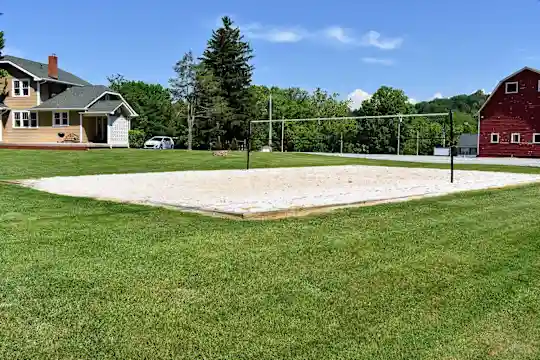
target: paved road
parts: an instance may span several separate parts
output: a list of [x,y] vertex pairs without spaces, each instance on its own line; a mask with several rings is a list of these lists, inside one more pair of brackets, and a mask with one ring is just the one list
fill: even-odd
[[[405,155],[353,154],[325,153],[310,153],[312,154],[330,156],[337,156],[369,159],[378,160],[385,160],[411,162],[432,163],[450,163],[450,158],[442,156],[425,156]],[[459,157],[454,157],[454,163],[459,164],[476,164],[499,165],[523,166],[540,167],[540,159],[528,158],[491,158]]]

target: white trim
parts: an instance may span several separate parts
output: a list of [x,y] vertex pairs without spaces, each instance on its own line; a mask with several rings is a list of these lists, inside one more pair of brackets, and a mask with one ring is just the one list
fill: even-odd
[[[79,128],[79,142],[82,143],[83,141],[83,116],[81,113],[79,116],[80,125]],[[68,118],[69,120],[69,116],[68,114]]]
[[522,72],[526,70],[527,70],[540,74],[540,70],[528,67],[525,67],[511,74],[500,81],[499,82],[481,107],[478,112],[480,113],[488,103],[499,88],[501,85],[509,79]]
[[52,82],[66,84],[76,86],[89,86],[91,85],[86,85],[82,84],[69,82],[60,80],[54,79],[48,77],[46,78],[41,78],[40,80],[47,82]]
[[[52,127],[56,128],[61,127],[66,127],[70,126],[69,111],[54,111],[52,115]],[[67,123],[66,125],[62,124],[59,125],[55,124],[55,114],[59,113],[57,114],[62,114],[66,113],[67,115]],[[60,120],[62,120],[62,115],[60,115]]]
[[[33,79],[27,78],[15,78],[13,77],[11,81],[12,85],[11,89],[12,87],[11,97],[30,97],[31,93],[31,80]],[[15,86],[14,86],[16,81],[18,81],[20,86],[19,88],[20,92],[18,96],[15,93]],[[24,84],[26,81],[28,84],[28,95],[23,95]]]
[[42,79],[41,78],[23,68],[10,61],[5,60],[1,60],[0,63],[1,64],[8,64],[31,76],[32,76],[34,81],[38,81]]
[[85,110],[82,108],[32,108],[32,111],[64,111],[81,110]]
[[117,109],[118,110],[121,106],[126,106],[124,105],[126,104],[122,103],[119,105],[114,109],[110,112],[111,115],[115,113]]
[[[500,141],[500,137],[499,133],[491,133],[490,136],[490,143],[494,144],[498,144]],[[495,142],[494,139],[494,134],[497,138],[497,139]]]
[[105,95],[108,94],[118,96],[124,102],[126,107],[132,114],[132,116],[137,117],[138,115],[125,99],[123,97],[120,93],[109,91],[104,91],[102,94],[97,97],[87,105],[86,105],[85,109],[87,109],[100,99]]
[[535,144],[540,144],[540,141],[536,142],[538,141],[535,141],[535,136],[540,136],[540,133],[533,133],[532,139],[532,143]]
[[477,128],[478,126],[477,137],[477,156],[480,156],[480,133],[481,129],[480,122],[480,113],[478,113],[478,123]]
[[[517,94],[519,91],[519,83],[518,81],[514,81],[512,82],[505,82],[505,94]],[[516,86],[516,90],[514,91],[509,91],[508,88],[509,85],[514,85]]]
[[111,145],[111,127],[112,129],[111,117],[110,115],[107,115],[107,144]]
[[[516,144],[522,143],[521,142],[521,138],[520,133],[511,133],[511,143]],[[514,141],[514,136],[517,135],[517,141]]]
[[[39,127],[39,115],[38,113],[34,111],[24,110],[12,110],[11,113],[12,129],[38,129]],[[27,112],[28,116],[28,125],[27,127],[23,126],[23,119],[22,114]],[[35,127],[31,127],[31,119],[32,113],[37,115],[36,116],[36,125]],[[20,124],[22,126],[15,126],[15,115],[16,113],[20,114],[20,120],[19,118]]]
[[37,101],[37,105],[39,106],[41,102],[41,84],[38,80],[36,89]]

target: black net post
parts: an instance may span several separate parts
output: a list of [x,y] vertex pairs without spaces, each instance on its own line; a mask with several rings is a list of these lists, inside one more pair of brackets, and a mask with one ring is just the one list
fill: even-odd
[[450,180],[452,184],[454,181],[454,156],[455,150],[454,133],[453,114],[452,110],[449,111],[450,131],[450,169],[451,171]]

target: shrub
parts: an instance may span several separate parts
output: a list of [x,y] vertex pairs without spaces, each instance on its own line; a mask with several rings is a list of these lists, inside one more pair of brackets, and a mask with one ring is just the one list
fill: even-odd
[[223,146],[220,140],[219,139],[214,143],[213,150],[223,150]]
[[238,149],[238,143],[236,139],[237,138],[233,138],[233,139],[230,145],[229,149],[232,151],[237,151]]
[[144,131],[140,130],[129,130],[129,143],[130,147],[135,148],[142,148],[144,144],[146,137],[146,135]]

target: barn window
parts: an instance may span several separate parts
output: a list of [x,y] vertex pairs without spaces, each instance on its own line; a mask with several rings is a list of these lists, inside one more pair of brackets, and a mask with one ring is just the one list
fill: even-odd
[[497,133],[491,133],[491,143],[499,143],[499,134]]
[[540,133],[534,133],[533,136],[533,143],[540,143]]
[[520,133],[512,133],[511,136],[511,143],[520,143]]
[[511,94],[518,93],[518,82],[507,82],[505,85],[505,93],[507,94]]
[[538,90],[540,93],[540,80],[538,80]]

